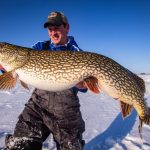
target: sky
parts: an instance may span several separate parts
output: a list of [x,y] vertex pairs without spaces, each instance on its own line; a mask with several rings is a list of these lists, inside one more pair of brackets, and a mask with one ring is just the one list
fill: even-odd
[[150,73],[150,0],[81,0],[72,0],[68,1],[64,0],[7,0],[0,0],[0,42],[7,42],[21,46],[30,47],[38,41],[42,41],[50,39],[46,31],[43,27],[44,22],[46,22],[48,14],[52,11],[60,11],[64,13],[68,18],[70,25],[70,30],[69,35],[73,36],[81,49],[85,51],[89,51],[98,53],[109,57],[113,59],[119,63],[133,72],[138,73]]

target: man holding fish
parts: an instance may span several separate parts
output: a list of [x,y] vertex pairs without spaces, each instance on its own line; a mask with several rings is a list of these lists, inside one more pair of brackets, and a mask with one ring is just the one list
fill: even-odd
[[[85,129],[85,124],[81,116],[79,100],[77,95],[78,91],[85,92],[88,90],[85,88],[81,88],[79,84],[77,86],[70,89],[58,92],[51,92],[43,90],[35,89],[31,97],[25,106],[24,110],[20,115],[14,131],[14,135],[7,135],[5,142],[5,150],[38,150],[42,150],[42,144],[47,138],[51,134],[53,134],[54,141],[56,142],[56,146],[58,150],[82,150],[84,146],[84,140],[82,140],[82,134]],[[60,12],[54,11],[49,14],[47,22],[44,24],[44,28],[47,28],[50,40],[36,43],[32,48],[41,51],[39,50],[61,51],[65,50],[76,51],[82,51],[78,46],[74,40],[73,36],[68,36],[69,28],[69,24],[67,18],[64,14]],[[1,69],[4,73],[4,70],[1,66]],[[27,88],[25,84],[22,85]]]

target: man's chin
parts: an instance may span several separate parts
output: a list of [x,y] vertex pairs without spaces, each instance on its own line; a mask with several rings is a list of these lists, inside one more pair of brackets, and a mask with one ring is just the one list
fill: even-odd
[[51,41],[56,45],[59,45],[60,44],[60,40],[58,39],[59,40],[55,40]]

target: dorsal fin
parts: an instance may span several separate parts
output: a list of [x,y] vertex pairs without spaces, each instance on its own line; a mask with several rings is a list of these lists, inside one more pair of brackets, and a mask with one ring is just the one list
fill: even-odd
[[140,88],[143,92],[144,94],[146,90],[145,86],[145,83],[143,79],[136,75],[137,74],[132,73],[133,77],[136,81]]

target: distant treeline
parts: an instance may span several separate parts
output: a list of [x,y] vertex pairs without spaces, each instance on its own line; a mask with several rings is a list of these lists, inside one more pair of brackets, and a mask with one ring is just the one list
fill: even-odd
[[150,73],[140,73],[140,75],[150,75]]

